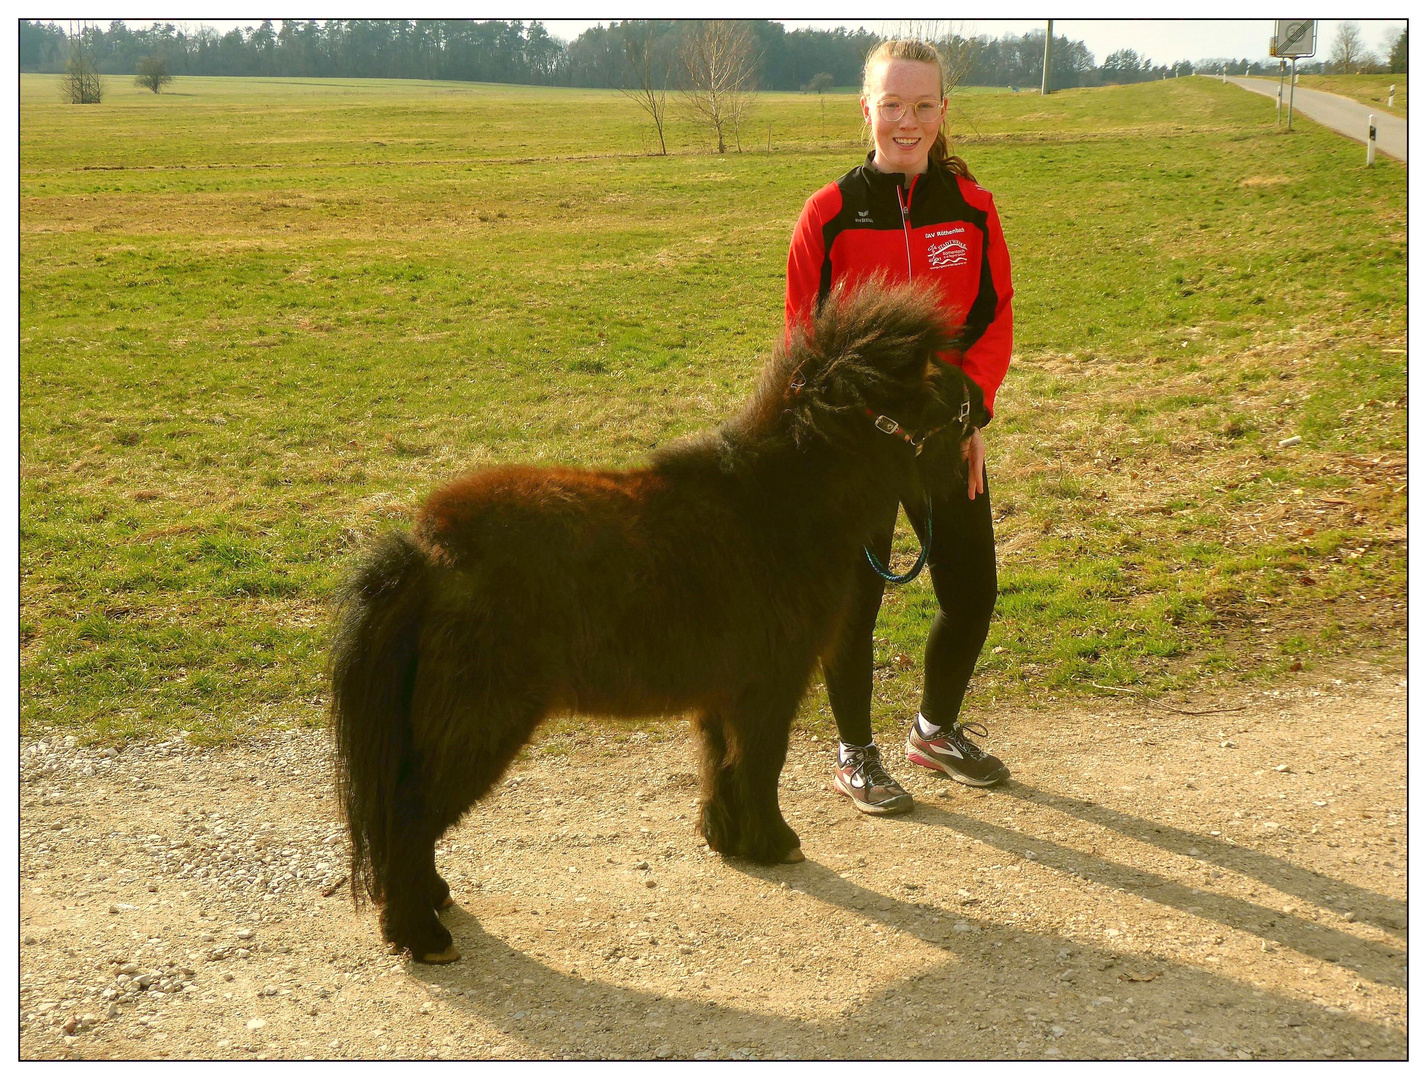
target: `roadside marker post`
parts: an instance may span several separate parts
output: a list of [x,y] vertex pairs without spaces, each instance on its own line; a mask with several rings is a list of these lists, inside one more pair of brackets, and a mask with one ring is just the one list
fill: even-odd
[[1395,84],[1391,84],[1389,88],[1388,108],[1392,108],[1394,103],[1395,93]]
[[1296,65],[1297,57],[1292,60],[1293,70],[1289,91],[1289,101],[1287,121],[1287,128],[1291,133],[1293,124],[1293,114],[1294,92],[1298,79],[1298,75],[1296,71]]
[[1375,148],[1377,135],[1375,123],[1375,115],[1369,113],[1368,123],[1367,158],[1366,162],[1369,167],[1375,165]]
[[1292,59],[1292,78],[1290,84],[1287,129],[1292,132],[1294,89],[1298,81],[1296,66],[1299,57],[1312,57],[1316,51],[1317,20],[1303,20],[1276,20],[1274,36],[1270,39],[1270,55],[1280,58],[1280,101],[1282,94],[1283,59]]

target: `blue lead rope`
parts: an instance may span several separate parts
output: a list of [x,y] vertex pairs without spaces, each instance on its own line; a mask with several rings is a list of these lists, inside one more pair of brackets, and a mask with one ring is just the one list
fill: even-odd
[[884,567],[868,548],[864,547],[864,552],[873,570],[887,582],[894,584],[908,583],[917,577],[925,565],[932,536],[931,502],[928,498],[925,535],[920,554],[912,568],[904,574],[894,576],[888,568]]

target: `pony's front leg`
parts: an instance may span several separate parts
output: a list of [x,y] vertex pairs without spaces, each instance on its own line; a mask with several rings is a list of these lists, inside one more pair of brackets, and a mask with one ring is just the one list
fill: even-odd
[[722,713],[710,712],[698,716],[693,723],[698,741],[701,787],[701,808],[699,830],[712,850],[727,855],[735,854],[739,843],[741,814],[733,781],[734,771],[729,758],[729,748],[725,733],[725,723]]
[[802,693],[801,685],[759,689],[744,695],[726,727],[733,770],[728,785],[736,795],[739,840],[734,852],[760,864],[803,861],[799,838],[780,813],[777,784],[786,759],[789,734]]

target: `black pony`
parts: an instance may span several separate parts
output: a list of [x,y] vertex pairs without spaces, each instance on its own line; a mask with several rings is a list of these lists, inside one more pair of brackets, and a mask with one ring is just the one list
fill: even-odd
[[800,860],[799,839],[780,814],[777,790],[792,721],[820,655],[832,648],[875,516],[892,494],[918,496],[917,449],[930,432],[950,453],[982,410],[980,392],[958,369],[935,358],[957,343],[928,290],[875,283],[860,290],[833,292],[809,327],[775,351],[750,402],[719,430],[664,448],[646,468],[620,472],[510,466],[473,471],[434,492],[419,511],[413,533],[391,533],[367,551],[341,591],[331,662],[338,789],[350,833],[354,898],[362,888],[381,906],[385,938],[429,963],[459,958],[436,912],[452,902],[433,860],[436,840],[488,792],[542,719],[553,715],[620,716],[691,714],[701,750],[702,833],[713,850],[763,863]]

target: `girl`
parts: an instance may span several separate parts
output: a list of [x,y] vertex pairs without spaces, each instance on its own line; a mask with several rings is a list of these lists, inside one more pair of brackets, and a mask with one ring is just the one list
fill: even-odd
[[[953,483],[956,464],[924,453],[922,465],[934,525],[928,563],[939,608],[927,639],[922,707],[907,736],[907,759],[973,786],[990,786],[1009,777],[1009,769],[970,740],[959,715],[970,677],[987,635],[996,595],[994,540],[982,434],[1010,359],[1012,322],[1009,257],[991,194],[976,184],[962,159],[950,155],[942,125],[946,112],[945,73],[936,49],[917,40],[888,40],[869,53],[864,69],[861,105],[874,147],[864,163],[815,193],[805,204],[791,243],[787,272],[786,315],[788,330],[805,321],[836,283],[874,277],[928,279],[942,294],[951,323],[968,330],[963,354],[944,358],[960,365],[985,393],[985,410],[961,452],[967,463],[966,488]],[[873,632],[885,582],[866,564],[842,641],[824,661],[826,685],[841,741],[833,785],[865,813],[899,813],[912,809],[913,799],[884,769],[872,735]],[[884,524],[868,542],[868,549],[887,564],[899,502],[890,494]],[[920,536],[926,529],[927,507],[908,506],[908,515]]]

